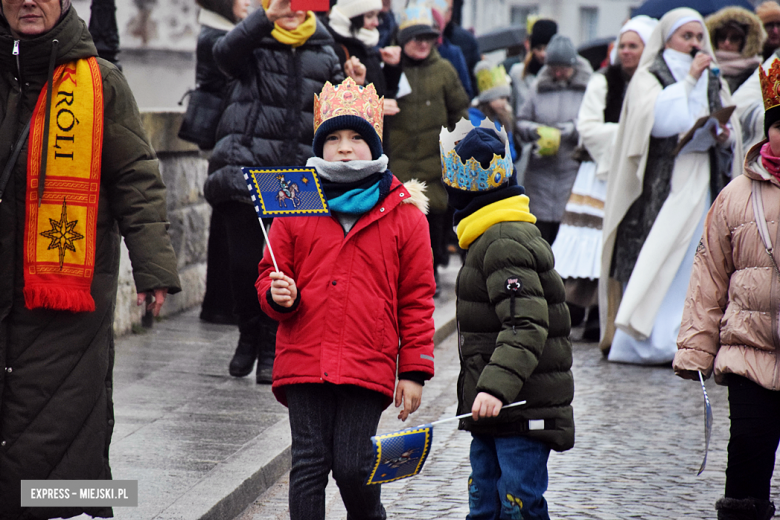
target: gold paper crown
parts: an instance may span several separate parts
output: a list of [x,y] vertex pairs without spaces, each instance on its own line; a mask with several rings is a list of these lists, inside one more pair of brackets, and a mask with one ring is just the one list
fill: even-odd
[[435,24],[431,10],[429,6],[422,4],[420,5],[412,5],[404,9],[400,16],[399,31],[415,25],[425,25],[433,27]]
[[319,96],[315,94],[314,103],[314,130],[315,134],[322,123],[335,117],[347,115],[353,115],[365,119],[377,133],[381,141],[383,134],[383,103],[384,97],[379,98],[373,84],[363,87],[359,86],[352,78],[348,77],[341,84],[334,86],[329,82],[325,84]]
[[763,67],[759,64],[759,75],[765,111],[780,105],[780,60],[775,59],[770,66],[768,72],[764,71]]
[[510,87],[506,71],[503,65],[501,64],[492,68],[484,68],[477,71],[476,76],[478,91],[481,93],[496,87]]
[[464,118],[459,121],[453,131],[449,132],[447,128],[443,126],[440,136],[440,150],[442,165],[442,179],[445,185],[461,190],[474,192],[491,190],[498,187],[508,181],[512,174],[513,170],[509,141],[506,131],[502,128],[498,129],[493,121],[487,118],[481,121],[479,127],[495,131],[499,138],[505,145],[504,158],[495,153],[487,169],[483,168],[478,160],[472,157],[464,163],[455,150],[456,145],[472,130],[476,127],[469,120]]

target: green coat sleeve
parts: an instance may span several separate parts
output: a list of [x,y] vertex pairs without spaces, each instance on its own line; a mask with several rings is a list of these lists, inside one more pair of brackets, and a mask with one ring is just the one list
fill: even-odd
[[446,66],[446,78],[444,82],[445,94],[445,101],[447,109],[448,128],[452,129],[460,120],[464,118],[468,119],[468,109],[470,102],[468,95],[462,85],[456,71],[449,62],[442,60]]
[[[477,383],[477,392],[486,392],[500,399],[506,404],[513,402],[525,383],[537,366],[547,338],[549,323],[547,303],[540,279],[537,273],[535,257],[529,249],[515,240],[502,238],[493,242],[487,249],[483,265],[483,274],[487,283],[488,296],[502,327],[496,341],[496,346],[489,363],[482,372]],[[514,315],[511,311],[512,292],[507,288],[507,281],[517,279],[521,286],[514,299]]]
[[123,75],[116,69],[111,67],[103,80],[104,102],[104,135],[102,157],[101,182],[109,199],[109,206],[128,247],[136,288],[139,292],[168,287],[169,294],[181,291],[177,270],[177,260],[167,232],[169,225],[166,208],[166,189],[161,177],[157,157],[142,126],[139,112],[131,91]]

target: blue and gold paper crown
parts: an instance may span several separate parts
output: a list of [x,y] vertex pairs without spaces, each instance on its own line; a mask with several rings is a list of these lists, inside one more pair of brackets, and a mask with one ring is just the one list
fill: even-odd
[[507,133],[504,129],[498,129],[497,125],[487,118],[480,122],[479,127],[494,130],[505,145],[504,157],[495,154],[487,169],[483,168],[479,161],[471,157],[464,163],[455,150],[456,145],[475,127],[468,119],[461,119],[451,133],[444,127],[440,134],[440,150],[442,165],[442,179],[445,185],[461,190],[475,192],[491,190],[507,182],[513,173],[513,166]]
[[401,12],[399,26],[399,31],[411,26],[420,25],[424,25],[433,27],[435,24],[430,6],[425,4],[412,4],[406,8]]

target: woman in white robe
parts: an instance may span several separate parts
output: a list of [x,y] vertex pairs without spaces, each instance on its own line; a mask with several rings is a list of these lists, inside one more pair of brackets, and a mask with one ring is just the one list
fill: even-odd
[[[615,148],[615,158],[609,171],[603,231],[603,244],[599,293],[602,333],[601,348],[610,361],[643,364],[662,364],[671,362],[676,351],[676,343],[694,252],[701,236],[703,220],[712,199],[731,177],[740,173],[742,156],[739,121],[733,114],[727,125],[718,125],[711,134],[703,132],[704,150],[675,154],[678,142],[694,125],[698,119],[731,104],[728,88],[709,67],[714,64],[709,36],[699,13],[686,7],[667,12],[655,29],[645,47],[639,67],[631,82],[623,105]],[[701,50],[693,57],[693,48]]]
[[572,315],[572,326],[576,321],[575,314],[588,314],[582,338],[586,341],[598,341],[600,335],[597,299],[602,247],[602,226],[608,172],[611,165],[622,104],[630,79],[637,70],[643,49],[658,21],[647,16],[641,15],[630,19],[621,29],[610,57],[610,64],[592,75],[587,86],[576,123],[580,138],[580,150],[586,152],[577,174],[570,198],[567,203],[559,232],[552,246],[556,262],[555,268],[564,280],[567,294],[566,299]]

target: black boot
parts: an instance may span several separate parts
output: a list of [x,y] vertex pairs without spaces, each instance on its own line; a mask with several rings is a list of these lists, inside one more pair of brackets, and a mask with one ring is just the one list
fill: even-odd
[[774,516],[775,508],[773,503],[769,501],[752,498],[738,499],[723,497],[716,502],[715,506],[718,520],[769,520]]
[[233,357],[230,362],[229,367],[229,372],[231,376],[238,377],[243,377],[251,373],[254,366],[255,359],[257,358],[257,347],[256,342],[251,340],[241,338],[239,342]]
[[572,303],[566,302],[569,310],[570,315],[571,327],[573,328],[579,326],[584,321],[585,315],[585,308],[581,306]]
[[272,375],[275,356],[276,333],[277,325],[274,321],[273,323],[264,324],[263,339],[258,349],[258,361],[256,373],[256,384],[272,384]]
[[594,342],[598,342],[600,339],[600,332],[599,309],[597,305],[589,308],[588,315],[584,328],[582,339],[585,341]]

